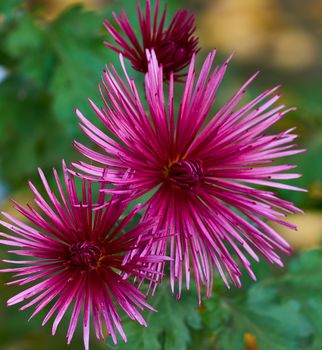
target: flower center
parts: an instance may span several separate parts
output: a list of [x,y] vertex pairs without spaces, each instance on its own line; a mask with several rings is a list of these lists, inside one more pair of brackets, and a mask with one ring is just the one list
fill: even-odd
[[186,52],[185,46],[178,42],[173,40],[167,40],[169,41],[165,41],[161,44],[161,48],[165,51],[173,53],[184,52]]
[[187,51],[185,45],[178,42],[174,40],[165,40],[164,42],[160,44],[157,54],[158,54],[158,58],[165,68],[168,68],[173,66],[178,65],[178,61],[180,64],[182,60],[186,58],[187,54]]
[[171,165],[168,172],[168,178],[171,183],[177,187],[184,190],[190,190],[195,187],[202,181],[203,175],[202,162],[199,160],[181,160]]
[[100,247],[97,243],[88,241],[84,241],[72,245],[70,248],[70,259],[72,264],[84,270],[89,270],[94,269],[98,266],[98,262],[102,255],[102,251]]

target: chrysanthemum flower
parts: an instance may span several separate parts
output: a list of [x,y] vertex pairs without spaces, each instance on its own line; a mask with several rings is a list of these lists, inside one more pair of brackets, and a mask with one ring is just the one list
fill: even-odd
[[[281,96],[276,93],[277,87],[266,91],[245,105],[240,104],[246,88],[254,80],[256,73],[223,105],[212,111],[218,90],[226,71],[229,59],[222,65],[212,69],[215,51],[206,58],[198,78],[195,77],[194,57],[191,62],[181,102],[177,112],[174,106],[174,81],[172,73],[166,97],[164,90],[162,66],[158,64],[155,54],[148,54],[149,68],[145,78],[145,89],[148,108],[143,108],[134,81],[127,76],[121,56],[121,61],[126,77],[127,85],[114,69],[105,71],[101,93],[105,107],[100,109],[90,100],[92,107],[113,138],[101,131],[76,110],[83,130],[102,150],[102,154],[76,142],[76,147],[84,155],[104,166],[96,166],[82,162],[75,165],[85,176],[103,178],[117,186],[112,191],[122,191],[119,186],[129,185],[134,195],[139,196],[151,191],[152,195],[146,204],[145,217],[153,217],[168,234],[168,239],[154,242],[153,252],[164,254],[168,244],[171,258],[170,275],[172,291],[177,280],[179,298],[184,273],[188,289],[192,267],[200,298],[200,285],[205,285],[209,296],[213,285],[214,265],[228,287],[230,279],[235,285],[240,286],[241,264],[255,280],[249,257],[258,261],[260,255],[270,262],[283,265],[277,251],[289,253],[291,249],[288,243],[271,228],[267,221],[276,222],[294,229],[296,228],[283,220],[287,213],[302,212],[290,202],[281,199],[267,187],[295,190],[302,190],[279,181],[299,177],[299,174],[290,173],[294,165],[273,165],[274,160],[302,152],[292,143],[297,136],[292,134],[293,128],[270,136],[266,130],[291,110],[282,105],[273,106]],[[126,171],[132,174],[125,180],[121,175]]]
[[90,319],[92,319],[97,339],[103,339],[105,334],[111,335],[116,344],[116,330],[126,342],[118,309],[123,309],[128,316],[142,325],[147,325],[140,312],[145,308],[152,309],[145,301],[145,297],[125,276],[133,276],[139,279],[155,279],[155,273],[147,267],[159,262],[163,258],[150,255],[135,256],[130,260],[123,260],[128,253],[139,248],[141,244],[145,247],[150,236],[148,223],[141,223],[124,234],[123,231],[137,210],[136,208],[120,220],[127,203],[114,197],[104,205],[104,193],[100,193],[95,211],[92,201],[92,184],[83,180],[81,197],[77,193],[74,178],[63,165],[65,186],[61,183],[55,169],[54,173],[59,193],[57,197],[49,186],[43,172],[39,170],[42,181],[50,201],[47,201],[30,182],[30,186],[35,196],[38,212],[29,205],[27,209],[14,201],[16,209],[34,225],[30,225],[6,213],[2,213],[10,222],[0,221],[11,233],[0,233],[0,244],[20,248],[8,252],[28,258],[23,260],[3,260],[8,263],[22,265],[22,267],[10,268],[0,271],[13,273],[14,281],[7,283],[22,286],[33,285],[7,301],[9,305],[24,303],[20,310],[35,306],[31,319],[48,305],[53,304],[42,322],[43,326],[55,314],[52,330],[53,335],[66,312],[70,307],[72,311],[66,342],[70,343],[82,311],[83,314],[83,333],[85,349],[89,349]]
[[190,15],[187,10],[181,10],[177,11],[168,27],[165,29],[166,13],[166,7],[160,18],[159,13],[160,1],[156,0],[154,12],[151,17],[151,5],[150,0],[146,1],[145,15],[143,15],[139,4],[137,5],[139,22],[141,31],[141,39],[136,36],[124,10],[121,11],[121,15],[113,14],[115,20],[123,33],[119,33],[112,23],[105,21],[105,26],[116,42],[117,46],[104,42],[108,47],[119,53],[122,53],[126,58],[130,60],[134,69],[141,72],[147,72],[148,66],[146,55],[146,49],[155,50],[159,63],[163,65],[164,80],[168,80],[172,71],[177,81],[185,74],[178,73],[186,67],[189,63],[193,54],[198,51],[198,39],[194,37],[195,27],[195,19],[194,15]]

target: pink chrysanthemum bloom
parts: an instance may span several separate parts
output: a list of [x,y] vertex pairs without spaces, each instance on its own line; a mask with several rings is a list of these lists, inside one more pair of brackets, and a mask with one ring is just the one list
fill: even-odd
[[[100,109],[90,100],[95,112],[113,138],[102,132],[82,115],[80,111],[76,112],[81,121],[81,129],[103,150],[102,154],[76,142],[75,146],[85,156],[103,165],[102,167],[82,162],[74,165],[84,176],[103,178],[117,186],[108,191],[122,191],[119,186],[128,185],[137,197],[152,191],[151,197],[146,204],[145,216],[155,218],[161,228],[168,233],[168,238],[155,242],[152,251],[164,255],[168,245],[170,252],[170,276],[172,292],[177,279],[179,298],[181,293],[183,274],[189,289],[191,267],[193,272],[200,298],[200,285],[206,285],[207,295],[211,293],[215,265],[227,286],[230,279],[235,285],[240,286],[241,264],[255,280],[249,257],[258,261],[261,254],[269,263],[283,264],[275,250],[288,254],[292,248],[266,221],[276,222],[294,229],[296,227],[283,220],[287,213],[302,212],[290,202],[279,198],[265,186],[293,190],[302,190],[279,181],[296,178],[301,175],[288,172],[297,166],[291,165],[273,165],[274,160],[301,152],[292,143],[297,136],[292,134],[293,128],[270,136],[266,130],[291,110],[282,105],[273,106],[280,96],[276,93],[277,87],[264,92],[245,105],[240,104],[246,88],[254,79],[256,74],[247,81],[224,105],[212,112],[217,93],[226,71],[229,59],[222,65],[212,69],[215,52],[208,55],[197,79],[194,68],[194,56],[191,62],[181,102],[177,112],[174,106],[174,78],[172,73],[166,97],[164,92],[163,71],[153,52],[148,54],[149,68],[145,78],[145,89],[148,108],[143,108],[134,81],[127,76],[121,56],[121,60],[127,84],[121,78],[114,69],[105,71],[101,92],[104,108]],[[130,170],[131,176],[124,180],[121,174]]]
[[175,72],[174,76],[177,81],[185,75],[179,72],[188,65],[191,59],[192,55],[198,51],[198,39],[194,37],[195,27],[195,17],[184,10],[177,11],[169,26],[165,30],[166,11],[165,7],[160,19],[159,14],[160,1],[156,0],[156,3],[153,15],[151,19],[151,5],[150,0],[146,0],[145,16],[143,15],[139,4],[137,4],[139,21],[141,32],[141,38],[137,38],[124,10],[122,10],[120,16],[113,14],[115,20],[123,33],[119,33],[110,22],[105,21],[105,26],[114,39],[118,46],[105,42],[108,47],[119,53],[122,53],[126,58],[130,60],[134,69],[141,72],[147,72],[148,66],[146,55],[146,49],[155,50],[159,63],[163,65],[164,80],[168,80],[171,72]]
[[[1,221],[2,225],[12,232],[8,234],[0,232],[0,244],[21,248],[9,251],[9,253],[28,258],[24,260],[3,260],[8,263],[22,265],[23,267],[10,268],[0,271],[13,273],[14,281],[7,283],[22,286],[32,283],[33,285],[10,299],[8,305],[24,303],[21,310],[34,306],[33,317],[51,303],[51,307],[43,321],[42,326],[56,313],[52,329],[53,336],[59,324],[68,309],[73,308],[67,335],[67,343],[71,343],[81,312],[83,312],[83,333],[85,349],[89,349],[90,317],[93,321],[96,337],[103,340],[105,334],[111,335],[113,341],[117,343],[116,330],[126,342],[126,337],[122,328],[119,307],[132,319],[146,326],[146,322],[141,315],[143,308],[154,309],[145,302],[145,295],[124,277],[130,275],[140,279],[156,280],[154,271],[150,272],[149,265],[160,262],[163,258],[150,255],[142,256],[134,256],[131,260],[123,258],[131,251],[139,248],[141,244],[145,247],[150,236],[148,223],[141,223],[124,234],[122,232],[134,215],[137,209],[132,210],[125,218],[120,218],[126,206],[126,202],[115,198],[104,204],[104,193],[100,193],[95,211],[92,202],[92,184],[83,181],[81,199],[77,193],[74,178],[63,165],[65,190],[55,170],[53,170],[59,194],[57,197],[49,186],[43,172],[39,170],[42,181],[50,201],[45,200],[35,187],[30,183],[39,210],[37,211],[29,205],[27,209],[14,201],[15,208],[34,225],[30,225],[13,217],[7,213],[2,213],[10,222]],[[140,236],[140,245],[136,243]]]

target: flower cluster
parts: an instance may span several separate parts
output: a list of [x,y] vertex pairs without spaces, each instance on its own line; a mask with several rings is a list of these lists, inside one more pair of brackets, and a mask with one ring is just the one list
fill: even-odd
[[[195,75],[193,58],[190,65],[179,109],[175,115],[173,73],[170,77],[167,100],[164,93],[162,67],[158,63],[156,54],[147,52],[149,67],[145,79],[145,88],[148,110],[144,109],[133,81],[129,79],[121,56],[121,61],[128,84],[128,88],[114,69],[105,71],[101,92],[104,108],[100,109],[90,100],[93,110],[109,132],[115,135],[113,139],[106,136],[77,110],[82,129],[102,150],[102,154],[76,142],[75,146],[86,157],[99,163],[101,167],[81,162],[73,166],[86,176],[111,183],[116,187],[107,189],[109,193],[118,192],[120,186],[128,186],[128,192],[137,197],[154,190],[154,194],[145,204],[144,218],[154,217],[159,229],[168,233],[164,239],[153,241],[150,252],[165,254],[170,251],[170,280],[173,293],[176,280],[178,284],[178,299],[181,293],[183,274],[189,289],[191,269],[194,276],[200,299],[200,286],[205,285],[208,297],[211,293],[215,266],[228,287],[230,279],[235,285],[240,286],[241,269],[234,256],[255,280],[248,256],[258,261],[258,253],[271,263],[283,265],[275,250],[290,253],[290,246],[264,221],[268,220],[295,228],[282,219],[288,213],[302,212],[291,203],[281,199],[269,190],[256,188],[251,185],[260,185],[295,190],[301,189],[279,182],[279,180],[297,178],[299,174],[290,173],[294,165],[269,165],[274,159],[303,152],[293,148],[296,135],[292,134],[293,129],[269,136],[263,132],[291,110],[283,106],[271,107],[280,97],[276,92],[277,88],[266,91],[244,106],[236,108],[245,93],[245,89],[255,77],[250,78],[217,112],[212,112],[218,89],[224,76],[230,59],[223,64],[212,69],[215,52],[208,55],[197,79]],[[119,175],[130,170],[130,175],[126,178]]]
[[[117,343],[117,332],[126,341],[118,309],[142,325],[146,325],[141,313],[145,309],[154,310],[145,300],[149,294],[153,295],[164,274],[165,264],[169,261],[169,276],[172,293],[180,299],[183,283],[189,289],[191,276],[195,281],[200,303],[203,287],[208,298],[212,292],[214,275],[218,273],[228,287],[232,284],[240,287],[243,269],[255,280],[251,260],[259,261],[261,256],[272,264],[284,265],[278,253],[290,253],[291,247],[268,223],[273,222],[296,229],[284,219],[287,214],[302,212],[290,202],[280,198],[272,189],[303,190],[282,182],[301,176],[291,171],[297,166],[288,164],[274,164],[275,160],[302,152],[294,143],[296,136],[291,129],[270,135],[266,130],[293,109],[276,104],[280,97],[277,87],[267,90],[245,104],[241,103],[248,87],[256,77],[257,73],[234,92],[226,103],[217,106],[216,98],[232,56],[220,65],[214,65],[215,51],[208,54],[198,75],[195,70],[198,40],[194,35],[194,16],[185,11],[178,11],[165,30],[166,8],[159,17],[159,0],[152,14],[150,0],[146,0],[145,15],[138,4],[138,17],[142,38],[137,38],[125,12],[113,16],[122,34],[107,20],[105,26],[118,45],[105,44],[120,54],[121,75],[114,66],[106,67],[99,90],[102,101],[101,108],[90,99],[91,105],[104,130],[97,126],[76,109],[81,129],[97,145],[93,149],[76,141],[74,145],[89,161],[78,161],[68,168],[63,161],[63,182],[54,169],[56,191],[52,191],[41,169],[39,171],[45,192],[45,197],[30,183],[36,206],[25,207],[14,201],[14,206],[26,220],[3,213],[7,220],[0,223],[10,232],[1,234],[0,244],[15,248],[8,253],[25,257],[25,260],[3,260],[8,263],[22,265],[2,270],[13,274],[13,281],[8,283],[22,286],[33,284],[8,301],[8,305],[23,303],[22,309],[35,307],[31,318],[50,305],[42,324],[54,317],[52,333],[70,308],[71,316],[66,340],[70,343],[81,315],[82,319],[85,349],[89,349],[90,319],[98,340],[108,334]],[[145,73],[145,92],[146,104],[142,101],[135,83],[125,68],[124,58],[128,59],[136,70]],[[175,102],[175,85],[177,81],[184,82],[179,108]],[[141,203],[125,214],[133,199]],[[133,224],[134,215],[140,216],[139,223]],[[148,293],[142,293],[141,286],[147,286]]]

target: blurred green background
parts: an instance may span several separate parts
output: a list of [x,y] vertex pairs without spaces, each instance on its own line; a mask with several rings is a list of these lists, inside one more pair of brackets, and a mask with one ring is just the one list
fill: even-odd
[[[299,171],[305,175],[294,183],[309,190],[308,194],[280,191],[283,197],[293,201],[307,212],[304,216],[296,215],[288,219],[299,226],[298,232],[287,232],[281,226],[277,228],[294,246],[294,255],[286,261],[286,269],[275,269],[262,262],[255,268],[259,281],[254,284],[245,277],[243,289],[227,291],[218,279],[212,298],[198,307],[195,292],[185,293],[179,304],[171,297],[166,282],[151,302],[159,310],[158,314],[145,314],[150,326],[146,330],[124,320],[129,340],[128,345],[113,346],[110,342],[98,343],[92,335],[91,349],[168,350],[202,349],[223,350],[290,350],[299,349],[322,350],[322,257],[320,246],[322,233],[322,0],[192,0],[188,1],[168,0],[169,16],[182,5],[196,12],[198,32],[202,49],[201,57],[216,46],[221,61],[233,51],[237,51],[222,89],[219,105],[259,67],[262,73],[250,89],[249,98],[260,91],[282,83],[283,103],[299,108],[274,126],[275,131],[296,125],[300,138],[299,143],[309,151],[288,161],[299,164]],[[60,166],[61,159],[75,160],[80,157],[70,144],[75,139],[87,141],[80,132],[73,109],[78,106],[87,116],[92,116],[86,97],[98,100],[97,86],[104,64],[117,61],[117,56],[101,43],[109,37],[102,24],[103,18],[112,19],[111,13],[121,5],[135,18],[135,0],[113,1],[94,0],[78,1],[69,0],[43,1],[0,0],[0,207],[12,213],[8,195],[24,203],[31,200],[25,181],[39,182],[36,169],[39,165],[49,174],[51,168]],[[0,274],[0,350],[68,349],[65,343],[66,320],[55,337],[50,337],[50,326],[41,329],[41,316],[27,323],[30,311],[18,312],[17,307],[6,308],[6,299],[19,291],[14,287],[3,287],[8,277]],[[69,349],[83,349],[80,330]],[[142,82],[141,74],[131,71],[132,76]]]

